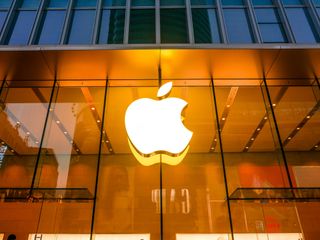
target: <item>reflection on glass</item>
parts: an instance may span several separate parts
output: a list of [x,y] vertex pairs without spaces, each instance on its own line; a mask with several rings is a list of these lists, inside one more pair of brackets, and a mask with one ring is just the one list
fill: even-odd
[[253,39],[251,29],[246,11],[245,9],[236,8],[230,9],[227,8],[223,10],[226,27],[227,34],[229,42],[232,43],[252,43]]
[[68,44],[90,44],[92,41],[93,27],[95,19],[95,10],[75,10],[73,13],[72,21],[68,40]]
[[193,25],[195,38],[195,42],[198,43],[217,43],[221,42],[220,36],[220,32],[217,19],[216,10],[214,9],[192,9]]
[[37,184],[39,187],[60,188],[80,188],[89,196],[93,196],[94,192],[97,163],[99,148],[104,91],[104,87],[90,87],[83,86],[79,87],[57,87],[55,90],[55,99],[51,106],[40,157],[41,165],[37,173]]
[[162,9],[160,10],[161,32],[161,42],[164,43],[186,43],[189,41],[188,38],[187,22],[185,9]]
[[[48,83],[48,88],[36,86],[25,88],[10,86],[10,81],[8,86],[4,87],[1,94],[0,119],[1,124],[0,133],[0,187],[5,188],[22,187],[29,188],[31,184],[35,169],[34,169],[36,161],[47,111],[51,90],[52,83]],[[8,195],[20,195],[14,192],[7,192],[4,197],[11,197]],[[40,93],[43,98],[38,98]],[[29,117],[34,115],[34,119]]]
[[275,133],[270,122],[270,117],[267,113],[264,100],[260,86],[254,86],[253,82],[251,86],[237,86],[227,87],[218,85],[216,89],[217,103],[218,108],[224,157],[226,164],[227,177],[230,195],[237,188],[244,187],[265,188],[284,187],[288,186],[288,178],[284,167],[284,163],[280,154],[277,139],[273,137]]
[[[270,86],[270,92],[272,99],[277,122],[283,146],[285,150],[292,181],[296,187],[314,187],[319,186],[320,180],[318,172],[320,168],[320,166],[317,160],[320,156],[319,152],[320,148],[320,117],[319,106],[320,92],[318,86],[310,84],[302,86],[296,85],[289,85],[280,82],[280,84]],[[282,96],[280,99],[275,96],[282,90]]]
[[130,17],[129,38],[129,43],[155,43],[155,10],[151,9],[147,9],[143,10],[141,9],[137,10],[133,9],[130,13]]
[[118,9],[112,10],[104,9],[102,12],[100,31],[98,42],[98,43],[103,44],[107,43],[110,44],[119,44],[123,43],[124,25],[125,14],[125,10]]

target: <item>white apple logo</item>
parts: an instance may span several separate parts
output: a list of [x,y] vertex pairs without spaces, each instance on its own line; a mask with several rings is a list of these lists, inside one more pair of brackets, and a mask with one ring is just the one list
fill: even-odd
[[166,98],[172,88],[172,81],[163,85],[158,91],[157,97],[161,100],[155,100],[147,98],[142,98],[137,100],[130,104],[126,111],[125,118],[125,125],[129,139],[129,145],[133,145],[136,150],[138,151],[142,158],[153,157],[153,159],[148,162],[148,158],[142,162],[138,159],[143,165],[149,165],[160,162],[153,156],[157,154],[161,156],[163,154],[169,155],[168,158],[162,158],[163,162],[173,165],[172,158],[181,154],[185,155],[187,149],[193,133],[184,126],[182,122],[181,111],[187,106],[187,102],[179,98]]

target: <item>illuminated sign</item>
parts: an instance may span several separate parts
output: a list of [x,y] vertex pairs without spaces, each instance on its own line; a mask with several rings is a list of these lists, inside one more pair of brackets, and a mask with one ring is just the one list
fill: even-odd
[[148,166],[161,162],[171,165],[177,165],[182,161],[188,150],[188,146],[193,134],[182,123],[181,111],[187,106],[187,102],[179,98],[166,98],[169,94],[172,88],[172,81],[163,85],[158,91],[157,97],[161,100],[155,100],[147,98],[139,99],[130,104],[126,111],[125,118],[125,124],[129,140],[129,145],[134,155],[141,164],[145,166]]

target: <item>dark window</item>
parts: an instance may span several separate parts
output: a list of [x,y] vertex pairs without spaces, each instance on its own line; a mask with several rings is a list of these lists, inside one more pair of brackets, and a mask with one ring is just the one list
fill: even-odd
[[286,40],[283,28],[275,9],[271,8],[255,8],[255,13],[257,20],[263,43],[270,43],[285,42],[288,40]]
[[75,10],[73,14],[71,27],[69,35],[68,42],[70,44],[88,44],[92,43],[92,39],[93,29],[95,18],[95,10]]
[[105,9],[102,13],[100,28],[100,32],[99,36],[98,43],[103,44],[109,43],[110,44],[119,44],[123,43],[124,25],[125,14],[125,10],[118,9],[114,10],[109,10]]
[[111,6],[125,6],[126,4],[126,0],[103,0],[103,5],[104,7]]
[[63,28],[63,25],[66,11],[62,10],[53,10],[51,11],[45,11],[43,18],[43,21],[40,28],[41,30],[39,35],[38,44],[59,44]]
[[215,4],[215,0],[191,0],[191,4],[194,5],[213,5]]
[[155,1],[153,0],[131,0],[131,6],[153,6],[155,5]]
[[243,0],[222,0],[222,5],[233,5],[234,6],[239,5],[243,5]]
[[286,5],[302,5],[302,4],[301,0],[282,0],[283,4]]
[[153,9],[140,9],[136,10],[131,10],[130,17],[129,38],[129,43],[155,43],[156,39],[155,32],[155,10]]
[[318,41],[319,40],[315,30],[315,27],[312,22],[308,13],[305,8],[286,8],[287,17],[296,41],[298,43],[314,43]]
[[0,6],[1,10],[2,8],[7,9],[10,7],[13,0],[1,0],[0,2]]
[[219,43],[221,42],[219,29],[215,9],[192,9],[193,24],[195,41],[197,43]]
[[164,43],[186,43],[189,41],[188,39],[187,22],[185,9],[162,9],[160,10],[161,30],[161,42]]
[[21,6],[21,8],[37,8],[39,6],[40,0],[23,0]]
[[224,9],[224,16],[226,27],[227,34],[229,42],[232,43],[251,43],[253,42],[252,33],[249,24],[247,14],[245,10],[246,9],[239,9],[233,8],[231,9]]
[[259,5],[273,5],[273,4],[272,0],[252,0],[253,5],[256,5],[254,6]]
[[12,2],[12,0],[3,0],[1,1],[0,2],[0,34],[1,32],[1,31],[5,22],[6,18],[7,18],[7,14]]
[[185,5],[185,0],[160,0],[160,5],[163,6],[181,6]]

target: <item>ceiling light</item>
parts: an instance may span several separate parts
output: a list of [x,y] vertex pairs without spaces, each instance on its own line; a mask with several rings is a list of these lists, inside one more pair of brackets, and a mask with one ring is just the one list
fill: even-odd
[[318,145],[315,145],[315,148],[318,148]]
[[4,140],[3,142],[2,140],[1,144],[5,144]]
[[95,107],[91,107],[91,110],[94,111],[95,109]]
[[9,151],[14,152],[14,150],[12,149]]
[[295,128],[298,130],[300,130],[300,127]]
[[100,120],[97,120],[97,123],[100,123]]
[[258,128],[257,127],[257,131],[260,131],[262,129]]
[[264,117],[265,120],[267,120],[267,117]]
[[226,118],[224,117],[223,116],[222,121],[225,121]]
[[289,137],[288,136],[288,140],[291,140],[293,138]]
[[30,132],[26,132],[27,135],[30,135]]
[[275,103],[271,105],[275,107],[277,105]]
[[64,132],[65,136],[67,133],[65,130]]
[[231,106],[229,104],[225,106],[228,108]]
[[251,138],[251,141],[255,140],[253,139],[255,138]]
[[248,145],[247,147],[244,148],[249,149]]
[[58,124],[60,124],[60,121],[58,120],[55,122]]
[[311,116],[309,115],[305,118],[310,119]]

